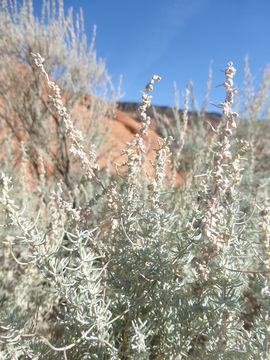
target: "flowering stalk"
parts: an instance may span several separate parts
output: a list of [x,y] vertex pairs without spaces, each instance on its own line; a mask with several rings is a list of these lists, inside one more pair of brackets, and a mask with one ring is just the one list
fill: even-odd
[[232,62],[229,62],[226,67],[225,72],[225,82],[218,86],[224,86],[226,90],[226,97],[224,102],[219,105],[223,110],[223,124],[220,129],[216,151],[215,152],[213,173],[214,177],[214,188],[208,200],[208,212],[207,212],[204,220],[205,224],[205,232],[207,237],[214,247],[219,246],[218,243],[221,240],[220,235],[217,230],[217,224],[223,216],[224,211],[223,207],[219,204],[218,194],[222,195],[227,191],[229,187],[239,183],[241,178],[240,175],[240,164],[239,157],[236,158],[231,165],[232,167],[232,172],[228,171],[228,163],[232,158],[232,154],[230,150],[231,145],[229,140],[232,134],[232,130],[236,128],[236,119],[238,114],[230,109],[233,102],[233,96],[237,93],[237,89],[233,88],[233,78],[236,72]]
[[159,147],[156,151],[156,162],[152,164],[155,170],[155,177],[152,181],[149,187],[151,191],[151,201],[154,207],[158,208],[159,206],[159,201],[160,193],[164,187],[164,185],[166,174],[166,165],[171,163],[169,162],[171,162],[169,158],[170,153],[169,146],[173,139],[171,135],[163,140],[159,140]]
[[[207,210],[204,221],[206,238],[209,240],[208,250],[208,254],[205,258],[204,268],[205,272],[201,272],[202,278],[212,277],[213,275],[209,273],[209,264],[211,257],[211,253],[218,253],[222,266],[223,280],[222,287],[224,307],[220,309],[220,320],[216,331],[217,339],[217,347],[219,352],[222,353],[225,344],[224,339],[227,332],[228,320],[233,315],[227,306],[226,301],[232,280],[226,273],[224,267],[227,262],[228,257],[228,251],[231,245],[232,236],[231,231],[233,212],[233,203],[236,195],[233,187],[241,181],[240,170],[240,155],[236,156],[235,160],[231,162],[232,158],[230,139],[233,131],[236,127],[236,119],[239,115],[231,110],[231,106],[233,102],[233,96],[237,93],[237,89],[233,88],[233,78],[236,72],[232,62],[228,62],[225,71],[225,82],[220,86],[224,86],[226,90],[226,96],[225,101],[219,105],[223,110],[223,123],[219,129],[217,147],[215,152],[213,173],[214,187],[209,194],[207,202]],[[230,195],[230,204],[226,201],[227,195]],[[221,200],[226,193],[225,204]]]
[[121,165],[128,167],[128,174],[129,194],[129,198],[132,199],[135,182],[138,178],[141,169],[142,163],[143,154],[145,153],[145,146],[143,143],[143,136],[147,136],[149,126],[151,121],[150,116],[147,116],[147,109],[150,107],[151,103],[152,96],[149,95],[149,92],[153,90],[153,85],[155,81],[159,82],[162,78],[158,75],[153,75],[151,80],[146,86],[143,93],[142,98],[142,105],[139,107],[138,112],[141,123],[141,127],[138,134],[136,134],[134,139],[131,143],[127,143],[127,148],[123,150],[123,154],[127,154],[128,160]]
[[81,161],[83,169],[86,170],[86,174],[90,181],[93,177],[97,182],[98,184],[104,187],[101,182],[97,175],[98,166],[96,160],[96,155],[93,149],[88,156],[86,154],[81,143],[83,139],[82,135],[80,131],[75,129],[72,120],[71,122],[71,117],[68,113],[66,108],[63,104],[61,97],[60,87],[52,81],[50,81],[49,77],[43,65],[45,59],[40,56],[42,55],[38,54],[31,53],[35,65],[44,75],[47,81],[48,86],[52,91],[54,95],[49,95],[50,100],[51,100],[54,107],[58,114],[63,120],[64,125],[66,134],[68,135],[72,143],[70,150],[74,155],[79,157]]
[[8,177],[3,173],[0,174],[1,195],[0,199],[0,203],[4,208],[8,217],[11,221],[10,225],[16,225],[18,220],[15,202],[9,198],[9,193],[10,189],[9,184],[10,184],[12,179]]
[[[216,191],[220,191],[222,194],[226,191],[229,185],[229,180],[224,171],[224,168],[226,160],[231,160],[232,156],[230,149],[230,143],[229,139],[232,134],[232,130],[237,127],[235,120],[238,116],[237,113],[232,111],[231,106],[233,102],[233,98],[234,94],[237,94],[238,90],[234,88],[232,88],[233,84],[233,78],[236,72],[232,62],[229,62],[226,67],[225,71],[225,75],[226,79],[224,83],[219,86],[225,86],[226,92],[226,97],[225,102],[221,103],[220,106],[223,110],[223,118],[225,119],[224,124],[221,129],[219,138],[218,147],[215,158],[215,162],[214,177],[216,184]],[[237,171],[237,163],[235,163],[234,166]]]

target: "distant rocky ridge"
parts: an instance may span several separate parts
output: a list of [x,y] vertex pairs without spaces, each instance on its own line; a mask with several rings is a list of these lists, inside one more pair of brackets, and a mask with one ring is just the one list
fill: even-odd
[[[149,116],[154,117],[154,112],[153,107],[160,115],[164,115],[170,118],[173,116],[172,110],[173,110],[171,107],[167,106],[162,106],[152,105],[148,110],[148,112]],[[132,102],[120,102],[117,104],[118,109],[126,113],[136,113],[136,112],[138,108],[141,104],[140,103]],[[207,119],[214,123],[218,122],[221,118],[221,114],[216,112],[206,112],[205,114]],[[189,111],[189,116],[190,120],[195,120],[198,116],[197,112],[193,111]],[[180,114],[184,111],[180,109],[180,111],[179,109]],[[136,120],[139,120],[138,116]]]

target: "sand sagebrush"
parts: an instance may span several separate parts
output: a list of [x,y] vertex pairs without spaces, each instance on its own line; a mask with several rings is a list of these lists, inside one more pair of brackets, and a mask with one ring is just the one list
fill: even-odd
[[[39,56],[34,42],[25,52],[33,57],[33,72],[36,85],[32,90],[38,92],[45,82],[51,98],[43,97],[43,103],[36,102],[36,108],[41,117],[43,106],[53,114],[69,152],[80,160],[84,174],[81,178],[59,176],[49,180],[45,177],[43,141],[35,141],[40,174],[37,191],[30,192],[25,184],[27,177],[21,182],[17,175],[11,178],[12,160],[2,163],[0,182],[0,265],[0,357],[4,359],[263,359],[269,358],[269,176],[268,159],[269,140],[267,134],[260,152],[252,148],[256,142],[256,134],[269,126],[267,117],[261,124],[252,119],[252,124],[245,129],[246,122],[232,110],[234,90],[233,79],[237,72],[230,61],[224,71],[225,101],[220,104],[224,114],[217,125],[207,123],[205,113],[198,114],[198,124],[189,123],[188,96],[193,87],[189,84],[186,89],[183,118],[179,117],[177,111],[171,123],[159,117],[164,133],[152,161],[154,177],[147,177],[144,172],[144,153],[150,119],[146,113],[152,102],[149,93],[160,76],[154,76],[146,86],[139,111],[141,119],[141,130],[126,147],[126,171],[114,174],[99,171],[95,159],[95,153],[86,151],[83,133],[78,131],[61,96],[60,88],[47,73],[46,67],[50,62],[41,42]],[[177,188],[167,177],[179,171],[180,165],[188,154],[190,163],[185,181]],[[11,31],[10,53],[16,48],[19,26],[9,18]],[[35,25],[30,2],[25,5],[26,14],[13,10],[21,16],[19,24],[29,18]],[[23,150],[22,174],[25,174],[25,160],[29,154],[30,137]],[[255,99],[251,111],[255,116],[264,100]],[[6,16],[7,10],[3,1],[1,9],[1,17]],[[58,26],[55,33],[73,28],[66,24],[67,28]],[[60,23],[64,20],[60,2]],[[189,149],[196,137],[194,148]],[[32,30],[27,26],[26,34]]]

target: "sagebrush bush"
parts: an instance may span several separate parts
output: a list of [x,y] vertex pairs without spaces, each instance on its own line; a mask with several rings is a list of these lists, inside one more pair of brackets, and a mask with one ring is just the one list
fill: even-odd
[[[96,62],[92,45],[86,57],[86,40],[75,35],[70,15],[65,19],[60,1],[58,21],[54,13],[39,24],[32,14],[32,3],[28,0],[19,11],[14,1],[9,9],[3,0],[0,14],[1,84],[1,119],[10,132],[6,139],[16,138],[22,153],[19,171],[14,168],[15,160],[12,149],[7,148],[1,163],[0,190],[1,219],[0,246],[0,358],[5,359],[268,359],[270,355],[269,342],[270,251],[269,142],[267,132],[269,121],[267,109],[262,112],[269,83],[268,70],[264,75],[258,94],[242,101],[243,108],[239,116],[232,108],[237,90],[232,86],[236,71],[231,61],[227,64],[224,73],[225,100],[219,105],[223,113],[217,124],[208,122],[205,102],[201,112],[191,122],[188,107],[192,84],[187,84],[182,117],[177,106],[171,121],[156,114],[157,126],[161,137],[152,162],[154,177],[147,176],[144,169],[147,136],[151,118],[147,115],[154,83],[161,80],[160,76],[154,75],[143,92],[141,105],[138,110],[141,129],[123,151],[126,156],[122,171],[113,175],[98,168],[95,153],[102,143],[103,128],[97,140],[95,127],[90,127],[88,134],[91,140],[95,139],[96,151],[84,141],[86,134],[76,128],[68,98],[74,104],[90,83],[91,95],[109,81],[103,63]],[[42,132],[50,115],[54,118],[58,146],[56,154],[48,152],[49,159],[55,157],[54,177],[47,178],[47,158],[43,158],[48,136]],[[91,113],[101,120],[108,111],[111,117],[115,106],[112,100],[91,96]],[[31,82],[18,82],[17,96],[11,97],[8,89],[19,76],[17,62],[27,63],[31,66]],[[35,187],[29,187],[27,160],[37,170]],[[176,188],[174,179],[179,170],[187,172],[183,182]],[[73,158],[81,164],[81,175],[75,176],[72,172]],[[61,79],[52,79],[57,66],[64,67]],[[59,84],[67,91],[64,104]],[[250,78],[246,61],[246,79]],[[93,66],[90,75],[88,60]],[[257,120],[263,112],[264,119]]]
[[[72,191],[74,180],[79,182],[82,175],[77,169],[75,173],[68,142],[62,123],[48,105],[46,88],[39,85],[39,76],[30,68],[31,52],[40,52],[46,59],[46,68],[49,75],[54,77],[57,82],[65,89],[65,106],[71,114],[77,113],[74,119],[77,128],[84,128],[85,132],[84,145],[86,151],[91,151],[94,146],[98,149],[102,144],[114,113],[116,97],[104,61],[97,58],[94,47],[95,39],[95,27],[91,44],[87,46],[87,40],[84,30],[82,13],[78,16],[74,26],[72,8],[65,17],[62,1],[59,1],[58,12],[54,2],[43,2],[43,8],[41,20],[34,17],[32,1],[25,1],[21,7],[15,1],[11,1],[9,6],[2,0],[0,16],[0,50],[1,58],[0,62],[1,100],[1,127],[7,127],[16,149],[18,142],[24,141],[32,171],[36,178],[40,177],[39,152],[49,166],[49,170],[56,180],[63,180]],[[89,108],[87,116],[83,116],[82,105]],[[10,154],[13,148],[7,136],[5,145],[10,148]],[[90,101],[81,95],[86,93],[91,93]]]

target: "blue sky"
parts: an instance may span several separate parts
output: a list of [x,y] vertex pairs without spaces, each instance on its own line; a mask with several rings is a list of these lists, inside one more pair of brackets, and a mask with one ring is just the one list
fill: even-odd
[[[93,24],[97,25],[96,49],[98,55],[106,60],[107,68],[116,86],[121,74],[123,75],[122,89],[123,101],[140,101],[141,91],[154,73],[161,75],[162,81],[156,85],[153,94],[153,104],[166,105],[174,105],[173,84],[175,80],[180,94],[184,92],[185,85],[189,80],[193,80],[197,101],[200,107],[203,101],[208,75],[209,62],[213,59],[213,76],[210,100],[217,104],[225,98],[223,88],[214,88],[225,79],[221,71],[229,60],[233,61],[237,71],[235,79],[236,84],[241,87],[243,76],[244,59],[245,55],[249,56],[251,71],[260,79],[265,66],[270,60],[270,0],[132,0],[64,0],[65,11],[72,6],[76,14],[80,7],[83,9],[86,34],[91,39]],[[34,0],[34,8],[40,13],[42,0]],[[213,106],[209,106],[207,110],[216,111]],[[184,98],[180,97],[180,108]]]

